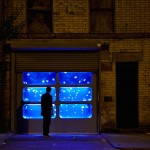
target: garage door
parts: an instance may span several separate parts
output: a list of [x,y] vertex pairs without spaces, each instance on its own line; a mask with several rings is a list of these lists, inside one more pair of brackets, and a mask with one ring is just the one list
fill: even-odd
[[25,72],[17,73],[17,91],[16,89],[17,97],[17,106],[16,131],[24,133],[42,133],[42,120],[40,103],[42,94],[45,93],[46,87],[48,85],[52,87],[53,104],[54,114],[52,117],[51,127],[50,128],[50,132],[55,133],[94,133],[98,132],[97,127],[97,98],[96,77],[96,73],[88,72],[33,72],[27,71]]

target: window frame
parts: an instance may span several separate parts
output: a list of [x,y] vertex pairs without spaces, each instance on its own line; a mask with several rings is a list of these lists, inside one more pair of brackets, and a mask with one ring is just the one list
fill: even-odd
[[114,32],[114,13],[115,9],[114,4],[114,0],[111,0],[111,8],[101,7],[99,7],[99,9],[97,4],[96,6],[97,8],[91,8],[90,3],[90,1],[98,1],[96,0],[89,0],[89,3],[90,15],[89,14],[90,20],[89,18],[90,22],[90,33],[106,33],[104,32],[96,32],[92,31],[92,27],[91,23],[92,25],[91,18],[91,13],[96,12],[111,12],[111,18],[112,22],[111,26],[112,28],[111,27],[111,32],[107,32],[107,33],[111,33]]

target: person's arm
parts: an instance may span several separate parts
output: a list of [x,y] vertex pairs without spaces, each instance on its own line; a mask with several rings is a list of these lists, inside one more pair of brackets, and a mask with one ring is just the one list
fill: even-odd
[[55,114],[54,113],[52,102],[52,95],[51,97],[51,116]]

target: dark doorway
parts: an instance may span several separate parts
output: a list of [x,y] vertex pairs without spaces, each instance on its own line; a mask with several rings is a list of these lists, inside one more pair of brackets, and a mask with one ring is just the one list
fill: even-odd
[[130,129],[137,128],[138,126],[138,62],[120,62],[116,63],[116,89],[117,107],[117,128],[122,128]]

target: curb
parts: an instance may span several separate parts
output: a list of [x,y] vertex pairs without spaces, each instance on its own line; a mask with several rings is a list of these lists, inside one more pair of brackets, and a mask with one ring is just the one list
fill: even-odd
[[0,139],[0,146],[5,145],[8,141],[9,137],[10,137],[14,134],[12,133],[5,133],[5,135],[4,133]]
[[112,143],[107,136],[108,135],[102,134],[102,137],[106,140],[109,145],[111,145],[112,148],[122,149],[123,147],[113,145]]
[[137,148],[139,147],[134,147],[130,146],[132,147],[128,147],[112,144],[114,143],[110,141],[112,140],[107,136],[108,135],[102,134],[103,137],[108,143],[109,144],[113,147],[112,148],[123,150],[150,150],[150,147],[143,147]]

